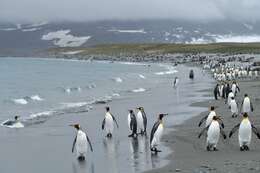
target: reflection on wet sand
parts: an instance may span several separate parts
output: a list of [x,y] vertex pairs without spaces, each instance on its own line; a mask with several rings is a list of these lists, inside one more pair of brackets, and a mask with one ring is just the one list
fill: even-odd
[[105,158],[106,162],[103,164],[108,164],[106,171],[108,173],[119,173],[118,166],[118,159],[117,161],[118,155],[118,150],[115,149],[117,149],[119,145],[119,141],[115,139],[111,138],[107,138],[103,139],[103,144],[105,151]]
[[88,160],[84,161],[80,161],[80,162],[77,160],[73,160],[72,165],[72,169],[73,173],[95,173],[95,169],[94,165],[92,161],[88,162]]

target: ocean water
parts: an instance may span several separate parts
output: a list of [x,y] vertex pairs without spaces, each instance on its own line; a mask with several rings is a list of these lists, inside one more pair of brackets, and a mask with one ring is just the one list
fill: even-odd
[[[164,157],[172,151],[161,145],[163,152],[156,156],[151,156],[149,149],[149,138],[139,137],[137,141],[126,137],[129,133],[126,122],[128,109],[133,109],[138,106],[144,106],[148,119],[148,131],[149,133],[158,113],[170,113],[165,119],[166,133],[171,126],[178,124],[202,111],[202,108],[189,107],[191,103],[207,99],[200,90],[212,88],[212,80],[209,74],[196,67],[189,67],[182,65],[175,67],[169,64],[118,63],[104,62],[93,62],[73,60],[64,60],[33,58],[0,58],[0,78],[1,82],[0,89],[0,121],[3,122],[17,115],[21,116],[21,121],[26,127],[19,129],[14,129],[1,126],[0,131],[1,172],[24,172],[31,173],[36,172],[40,173],[53,172],[90,172],[94,173],[105,172],[111,173],[122,172],[136,173],[162,166],[168,162]],[[80,123],[82,127],[88,134],[93,144],[94,152],[89,154],[85,163],[78,163],[71,151],[71,146],[76,131],[67,125],[75,122]],[[109,104],[119,123],[119,127],[112,140],[106,139],[101,129],[101,124],[104,117],[104,108]],[[190,80],[188,76],[190,68],[195,71],[195,80]],[[173,80],[177,75],[180,79],[178,86],[173,88]],[[15,163],[15,168],[11,163]]]

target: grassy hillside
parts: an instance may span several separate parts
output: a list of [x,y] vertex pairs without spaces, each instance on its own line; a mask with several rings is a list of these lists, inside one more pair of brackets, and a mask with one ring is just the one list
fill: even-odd
[[260,43],[215,43],[213,44],[113,44],[99,45],[92,47],[69,48],[59,48],[49,49],[48,51],[53,54],[70,51],[83,50],[79,55],[102,54],[112,55],[125,54],[140,54],[163,53],[229,53],[233,54],[246,53],[251,53],[260,54]]

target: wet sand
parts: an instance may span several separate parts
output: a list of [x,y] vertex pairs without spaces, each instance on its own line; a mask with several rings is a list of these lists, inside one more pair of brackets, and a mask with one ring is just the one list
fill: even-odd
[[[205,136],[198,139],[198,135],[202,128],[197,126],[202,117],[209,113],[207,112],[202,112],[201,114],[191,119],[187,120],[184,124],[174,127],[176,130],[164,136],[163,140],[173,151],[168,157],[170,163],[166,166],[162,168],[149,171],[149,173],[184,172],[191,173],[191,172],[198,173],[225,173],[230,172],[228,173],[260,172],[260,141],[252,132],[252,141],[250,147],[250,151],[244,152],[240,152],[238,144],[238,131],[232,137],[225,140],[221,137],[217,147],[220,150],[216,152],[206,152]],[[239,83],[241,91],[236,98],[238,101],[238,105],[240,105],[244,94],[248,93],[254,105],[255,110],[250,117],[251,122],[258,128],[260,129],[260,111],[259,107],[260,103],[260,82],[259,79],[254,81],[240,81]],[[212,100],[210,100],[203,102],[194,103],[193,106],[208,107],[212,105],[217,106],[216,114],[221,115],[225,125],[224,131],[228,134],[233,127],[241,121],[241,117],[231,118],[231,114],[229,108],[224,104],[224,100],[219,100],[217,101],[213,100],[213,89],[208,91],[212,96]]]

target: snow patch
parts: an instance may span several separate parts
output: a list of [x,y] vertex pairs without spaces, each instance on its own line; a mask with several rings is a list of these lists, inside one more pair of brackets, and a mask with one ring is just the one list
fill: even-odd
[[68,33],[72,32],[69,30],[60,30],[58,31],[50,32],[47,34],[43,35],[41,39],[43,40],[52,41],[54,45],[61,47],[77,47],[82,45],[88,41],[91,37],[92,36],[88,36],[80,37],[74,36]]

